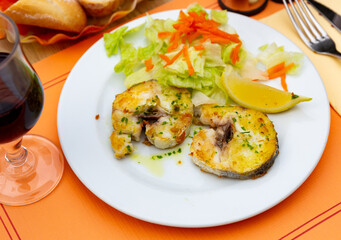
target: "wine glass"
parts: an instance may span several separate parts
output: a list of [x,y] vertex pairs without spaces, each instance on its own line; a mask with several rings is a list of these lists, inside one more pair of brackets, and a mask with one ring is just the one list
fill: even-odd
[[18,29],[14,22],[6,15],[0,12],[0,203],[7,205],[11,205],[16,206],[29,204],[37,201],[49,194],[58,184],[63,173],[64,165],[64,159],[60,150],[51,142],[45,138],[35,135],[23,135],[33,127],[39,118],[43,108],[44,98],[44,91],[37,75],[25,57],[21,49]]

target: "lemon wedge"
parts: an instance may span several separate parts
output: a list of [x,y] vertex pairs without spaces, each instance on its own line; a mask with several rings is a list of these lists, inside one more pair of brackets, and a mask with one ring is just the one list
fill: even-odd
[[265,85],[261,83],[242,78],[238,76],[233,74],[229,74],[228,76],[222,76],[222,84],[230,98],[236,103],[244,107],[260,111],[266,113],[277,113],[282,112],[288,110],[297,104],[301,102],[313,100],[310,98],[296,95],[293,93],[287,92]]

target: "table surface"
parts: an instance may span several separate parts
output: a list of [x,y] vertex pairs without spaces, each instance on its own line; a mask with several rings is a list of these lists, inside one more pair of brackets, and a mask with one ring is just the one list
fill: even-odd
[[[82,37],[76,40],[67,40],[59,42],[55,44],[47,45],[43,46],[38,43],[29,43],[23,44],[23,50],[28,60],[33,64],[51,55],[82,41],[90,37],[95,34]],[[136,9],[126,16],[125,17],[114,22],[106,28],[109,29],[121,24],[142,14],[163,4],[172,1],[170,0],[144,0],[138,4],[137,3]]]
[[[283,239],[341,239],[341,184],[335,184],[341,181],[341,172],[339,144],[341,140],[341,118],[331,107],[331,118],[330,133],[325,150],[318,165],[311,175],[298,190],[278,205],[256,216],[237,223],[209,228],[196,229],[174,228],[148,223],[134,218],[120,212],[101,201],[85,187],[72,171],[66,160],[64,175],[57,188],[47,197],[37,203],[21,207],[13,207],[0,204],[0,239],[64,239],[151,239],[178,240],[199,239]],[[43,46],[37,43],[24,44],[23,49],[28,59],[34,66],[41,78],[46,96],[44,109],[41,117],[31,133],[42,135],[59,144],[57,129],[57,110],[59,97],[68,74],[80,57],[101,35],[93,34],[76,40],[60,42],[56,44]],[[338,97],[340,91],[335,86],[341,74],[341,61],[327,56],[322,56],[314,53],[302,43],[287,16],[282,4],[269,1],[267,9],[255,18],[281,32],[296,44],[312,61],[324,81],[329,99],[333,95]],[[143,0],[132,13],[108,26],[109,30],[146,12],[154,12],[172,9],[185,8],[193,0]],[[341,41],[341,35],[322,18],[318,19],[337,42],[338,48]],[[205,7],[219,9],[218,5],[216,0],[196,0]],[[336,1],[320,0],[341,12],[341,7]]]

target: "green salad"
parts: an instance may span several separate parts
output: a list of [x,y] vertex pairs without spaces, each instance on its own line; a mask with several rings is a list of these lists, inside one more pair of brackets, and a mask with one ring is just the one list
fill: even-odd
[[[166,19],[154,19],[148,15],[145,23],[131,29],[124,26],[111,33],[104,33],[105,47],[108,57],[120,53],[120,61],[113,69],[118,73],[123,72],[126,76],[124,83],[127,88],[144,81],[156,78],[161,84],[190,89],[196,102],[215,102],[221,104],[226,104],[230,101],[227,93],[223,86],[224,76],[234,73],[246,79],[268,80],[270,76],[278,76],[266,70],[276,71],[285,70],[284,74],[297,74],[302,65],[303,54],[295,52],[286,52],[282,46],[278,46],[274,43],[264,45],[259,48],[259,54],[255,57],[246,49],[236,30],[228,24],[227,12],[215,10],[206,11],[200,4],[193,4],[188,7],[186,12],[180,11],[178,20]],[[142,47],[135,47],[133,42],[129,42],[129,38],[143,31],[148,44]],[[290,64],[290,69],[284,67]]]

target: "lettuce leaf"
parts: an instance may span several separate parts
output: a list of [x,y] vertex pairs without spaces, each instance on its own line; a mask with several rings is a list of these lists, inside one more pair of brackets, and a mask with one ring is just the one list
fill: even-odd
[[225,10],[220,10],[222,11],[213,9],[211,11],[211,19],[221,24],[226,24],[228,19],[227,16],[227,11]]
[[127,76],[124,81],[124,83],[127,88],[127,89],[137,84],[142,82],[147,81],[153,78],[153,76],[152,72],[148,72],[144,69],[146,68],[140,68],[140,69]]
[[138,32],[142,30],[144,30],[142,29],[146,26],[147,22],[146,22],[144,23],[143,23],[135,27],[130,29],[124,33],[124,36],[128,36]]
[[142,30],[146,24],[146,22],[144,23],[139,25],[135,27],[130,29],[127,32],[128,27],[124,26],[111,33],[105,33],[103,34],[104,42],[105,47],[108,58],[112,55],[117,54],[123,39],[133,34]]
[[257,59],[253,58],[247,58],[247,60],[245,60],[242,66],[239,70],[239,73],[242,78],[251,79],[251,80],[255,79],[262,80],[268,80],[267,73],[263,70],[259,69],[257,65],[258,61]]
[[122,40],[121,39],[120,47],[121,55],[121,59],[119,63],[115,65],[114,69],[116,73],[123,72],[127,76],[131,74],[135,69],[138,62],[137,53],[137,49],[130,43],[125,42]]
[[[204,58],[200,57],[199,53],[200,52],[193,49],[195,48],[191,47],[188,50],[189,57],[195,72],[195,75],[197,75],[202,77],[204,74],[204,68],[205,60]],[[176,59],[174,63],[165,67],[166,70],[170,72],[178,74],[184,77],[189,75],[188,74],[188,66],[182,54],[181,56]],[[182,49],[183,45],[181,45],[176,51],[169,53],[165,54],[167,56],[171,59]]]
[[278,47],[276,43],[272,43],[269,45],[265,45],[261,47],[260,48],[261,52],[257,55],[257,58],[264,64],[266,68],[269,68],[273,66],[282,62],[285,62],[285,66],[293,62],[296,65],[288,71],[288,74],[297,74],[300,70],[303,64],[304,55],[303,53],[295,52],[291,52],[285,51],[283,46],[279,46]]
[[103,34],[104,40],[104,44],[108,58],[110,56],[118,53],[119,45],[123,38],[125,31],[129,28],[126,26],[124,26],[111,33],[105,33]]
[[203,57],[205,57],[205,66],[210,67],[226,66],[225,65],[225,64],[223,60],[222,61],[221,52],[222,50],[221,45],[217,44],[213,44],[209,41],[207,41],[203,43],[204,49],[203,53]]
[[162,44],[160,43],[152,43],[144,47],[139,47],[137,52],[137,56],[138,60],[143,60],[148,59],[155,55],[155,54],[159,53],[162,46]]
[[213,98],[211,98],[200,91],[196,90],[195,89],[192,93],[192,102],[195,107],[198,106],[205,104],[225,104],[220,102]]
[[110,34],[106,35],[104,39],[107,51],[111,54],[116,54],[120,48],[121,59],[120,62],[116,65],[114,69],[116,73],[123,72],[127,77],[131,74],[141,66],[142,66],[143,60],[149,59],[160,51],[163,45],[163,43],[159,41],[153,42],[144,47],[135,48],[132,43],[127,42],[126,39],[137,33],[141,31],[145,27],[146,23],[143,23],[134,28],[127,31],[127,27],[123,27]]
[[192,3],[194,4],[190,4],[187,8],[187,12],[194,12],[198,14],[199,16],[201,12],[204,12],[206,16],[208,15],[204,8],[199,4],[197,3]]
[[242,68],[244,61],[246,59],[248,51],[242,46],[239,51],[238,55],[239,57],[239,61],[238,61],[234,64],[232,64],[231,53],[233,49],[237,46],[237,43],[231,43],[223,48],[221,55],[224,62],[224,63],[228,64],[233,65],[238,68]]
[[149,16],[148,19],[148,23],[145,30],[145,37],[152,43],[160,42],[162,43],[166,41],[166,43],[168,43],[168,39],[162,39],[158,38],[158,33],[161,32],[174,32],[175,30],[173,27],[173,26],[176,22],[175,20],[169,19],[163,20],[165,19],[153,19],[153,18]]

